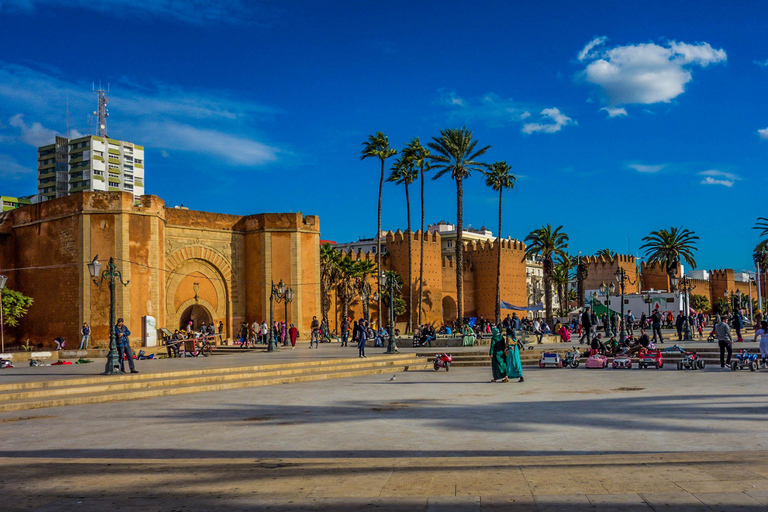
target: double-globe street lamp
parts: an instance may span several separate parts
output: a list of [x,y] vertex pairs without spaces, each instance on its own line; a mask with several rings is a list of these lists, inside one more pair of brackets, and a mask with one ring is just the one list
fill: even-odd
[[2,292],[5,287],[7,280],[7,276],[0,275],[0,343],[1,347],[0,348],[0,352],[5,353],[4,346],[4,330],[2,300]]
[[610,327],[610,297],[615,291],[615,287],[614,283],[606,284],[605,282],[601,282],[600,288],[600,292],[606,297],[605,302],[606,309],[605,316],[605,323],[604,327],[606,331],[606,335],[608,334]]
[[281,278],[277,286],[271,281],[270,306],[269,338],[267,351],[272,352],[276,350],[276,343],[274,330],[273,301],[285,303],[285,314],[286,328],[287,326],[287,304],[293,300],[294,294],[293,290],[286,285]]
[[110,257],[107,267],[102,273],[101,268],[101,264],[98,260],[97,254],[92,261],[87,264],[90,275],[95,285],[100,286],[105,279],[107,280],[110,292],[110,343],[106,366],[103,375],[112,375],[117,373],[115,368],[119,366],[119,357],[116,346],[116,337],[115,326],[116,322],[115,305],[115,289],[117,281],[124,286],[128,285],[130,281],[123,281],[122,274],[116,267],[113,257]]
[[395,289],[397,288],[397,275],[393,272],[386,272],[382,271],[379,276],[379,281],[380,287],[387,287],[389,294],[389,340],[386,354],[393,354],[397,352],[396,342],[394,332]]
[[678,279],[673,279],[673,283],[680,294],[683,294],[684,321],[683,326],[683,341],[692,341],[690,325],[690,307],[689,298],[695,286],[688,277],[685,275]]
[[633,282],[626,273],[625,269],[623,267],[619,267],[614,276],[619,285],[621,298],[621,308],[620,312],[621,316],[620,321],[620,340],[623,341],[626,336],[626,326],[624,312],[624,305],[625,283],[628,283],[633,286],[637,284],[637,281]]

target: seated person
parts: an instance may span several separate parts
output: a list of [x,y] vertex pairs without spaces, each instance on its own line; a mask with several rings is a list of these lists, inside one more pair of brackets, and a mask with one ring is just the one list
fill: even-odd
[[54,343],[55,342],[57,347],[56,350],[59,351],[63,349],[64,348],[66,339],[62,337],[58,337],[54,339]]
[[476,338],[473,330],[466,324],[463,329],[462,336],[463,346],[474,346]]
[[590,347],[592,350],[604,355],[606,350],[605,344],[602,340],[602,334],[599,333],[592,339]]
[[638,339],[636,344],[629,349],[628,354],[638,353],[641,349],[648,349],[650,345],[651,341],[644,329],[641,328],[640,332],[640,336]]

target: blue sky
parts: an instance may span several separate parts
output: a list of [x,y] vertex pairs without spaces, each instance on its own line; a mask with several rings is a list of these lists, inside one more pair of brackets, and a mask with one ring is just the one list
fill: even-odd
[[[768,145],[768,44],[768,17],[763,3],[685,2],[487,2],[216,2],[126,1],[0,0],[0,194],[21,195],[35,192],[36,148],[66,130],[66,105],[69,101],[70,127],[80,133],[88,132],[87,116],[96,106],[92,83],[110,84],[109,136],[146,146],[146,190],[173,205],[238,214],[297,210],[320,216],[323,238],[344,241],[375,233],[379,164],[359,159],[362,141],[380,129],[398,149],[416,135],[425,143],[445,128],[468,126],[482,145],[492,145],[486,161],[507,160],[519,178],[517,190],[505,195],[503,235],[521,238],[544,223],[563,224],[571,237],[571,251],[589,254],[603,247],[635,254],[648,231],[682,225],[699,234],[698,268],[747,268],[758,233],[751,229],[757,216],[768,216],[765,198]],[[497,196],[475,175],[465,185],[465,223],[497,230]],[[428,182],[427,222],[455,219],[455,186],[447,179]],[[404,191],[389,183],[384,190],[383,228],[405,228]],[[418,203],[413,202],[414,223],[418,221]]]

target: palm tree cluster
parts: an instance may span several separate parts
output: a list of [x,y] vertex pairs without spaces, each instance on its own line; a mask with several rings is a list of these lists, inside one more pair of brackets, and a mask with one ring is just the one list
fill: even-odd
[[328,326],[328,314],[330,307],[330,292],[335,289],[336,295],[341,303],[343,318],[348,317],[350,304],[359,297],[362,301],[363,311],[363,318],[369,319],[369,302],[373,294],[370,279],[377,275],[375,264],[369,260],[356,260],[335,250],[331,244],[323,244],[320,250],[321,278],[321,295],[322,317]]
[[639,250],[645,250],[649,266],[657,265],[665,270],[669,277],[671,291],[677,291],[676,282],[680,265],[684,260],[693,269],[696,265],[694,256],[696,241],[700,239],[694,232],[683,228],[672,227],[668,230],[664,229],[653,231],[641,240],[646,243],[641,246]]
[[[523,261],[540,256],[542,260],[545,312],[546,322],[553,326],[552,303],[552,284],[554,279],[567,284],[568,280],[568,272],[571,266],[570,259],[566,252],[569,240],[568,235],[562,231],[563,225],[554,229],[548,224],[531,232],[524,240],[527,244],[526,250]],[[562,291],[559,291],[558,296],[562,308]]]

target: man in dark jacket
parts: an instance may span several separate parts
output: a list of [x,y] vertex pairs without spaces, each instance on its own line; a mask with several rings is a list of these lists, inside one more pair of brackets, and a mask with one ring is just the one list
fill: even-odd
[[685,318],[682,311],[680,311],[676,319],[675,324],[677,330],[679,341],[682,341],[683,339],[682,331],[684,326]]
[[589,342],[591,338],[592,326],[591,316],[589,306],[584,311],[581,316],[582,331],[582,335],[579,341],[580,344],[583,344],[585,339]]
[[737,336],[737,342],[742,342],[744,341],[741,334],[741,331],[743,327],[743,316],[741,310],[735,310],[733,317],[733,327],[736,332]]
[[340,329],[341,329],[341,346],[347,346],[348,340],[349,330],[349,326],[348,319],[344,318],[342,321]]
[[115,327],[116,345],[118,352],[121,372],[126,373],[124,367],[125,358],[127,357],[128,363],[129,363],[130,373],[140,373],[134,368],[133,354],[129,342],[130,331],[128,329],[124,324],[122,318],[119,318]]
[[657,342],[657,333],[658,335],[659,343],[663,343],[663,339],[661,331],[662,316],[657,307],[654,311],[651,318],[653,342]]

